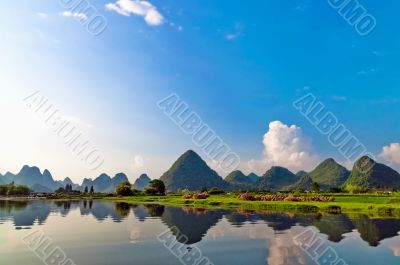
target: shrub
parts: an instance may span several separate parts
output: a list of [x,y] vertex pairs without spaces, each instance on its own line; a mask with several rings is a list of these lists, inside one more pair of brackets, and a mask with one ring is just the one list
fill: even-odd
[[210,196],[211,195],[215,195],[224,194],[226,193],[222,190],[216,187],[215,187],[213,188],[209,191]]
[[[163,181],[156,179],[151,181],[148,187],[151,194],[149,195],[161,195],[161,196],[165,195],[165,185]],[[145,190],[146,191],[147,187]]]
[[120,183],[117,187],[116,190],[117,197],[118,196],[133,196],[132,186],[128,181]]
[[144,189],[144,193],[147,195],[154,196],[158,194],[158,192],[156,188],[152,187],[147,187]]

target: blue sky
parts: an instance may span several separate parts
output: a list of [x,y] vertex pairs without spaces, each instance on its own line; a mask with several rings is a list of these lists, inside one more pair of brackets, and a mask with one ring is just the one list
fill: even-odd
[[[188,149],[197,150],[201,156],[205,156],[180,129],[157,108],[156,102],[172,93],[178,94],[241,158],[243,170],[261,173],[281,160],[266,161],[265,154],[269,144],[282,136],[271,133],[263,143],[264,134],[268,133],[270,122],[279,121],[288,128],[294,124],[304,145],[293,152],[301,152],[304,147],[316,160],[333,157],[348,166],[352,166],[292,105],[293,101],[307,93],[313,93],[379,159],[400,170],[399,124],[400,84],[400,37],[398,33],[400,23],[396,18],[400,3],[394,0],[383,3],[367,0],[359,1],[378,21],[375,30],[367,36],[361,36],[325,1],[284,1],[272,0],[247,3],[240,1],[150,1],[151,7],[144,12],[157,12],[158,17],[151,13],[126,15],[116,0],[89,1],[106,20],[108,25],[104,32],[94,37],[76,19],[75,13],[62,7],[58,1],[21,1],[3,1],[0,12],[1,58],[0,62],[2,150],[0,172],[18,171],[24,163],[48,169],[58,178],[70,177],[76,181],[105,172],[112,174],[123,171],[133,180],[142,172],[147,172],[152,178],[159,177],[181,153]],[[98,170],[89,170],[23,103],[22,98],[37,90],[82,128],[93,144],[105,154],[105,163]],[[305,163],[304,168],[313,166],[315,159]],[[252,169],[246,162],[258,161]],[[384,156],[379,156],[385,146],[388,147]],[[120,10],[107,8],[109,3]]]

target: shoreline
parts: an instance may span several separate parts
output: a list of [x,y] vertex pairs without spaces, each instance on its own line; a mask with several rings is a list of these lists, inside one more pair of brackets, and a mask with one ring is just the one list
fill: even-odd
[[99,194],[92,196],[60,196],[45,198],[17,197],[0,197],[0,200],[28,201],[41,200],[53,200],[57,201],[68,200],[99,200],[120,202],[124,202],[132,204],[157,204],[166,206],[189,207],[215,209],[233,209],[254,211],[263,210],[280,212],[303,213],[348,214],[366,214],[371,217],[388,217],[400,219],[400,194],[392,195],[376,195],[370,194],[366,195],[338,194],[330,194],[335,200],[332,202],[299,202],[277,201],[249,201],[241,200],[232,195],[212,195],[206,199],[185,199],[178,195],[154,196],[133,196],[127,197],[107,196]]

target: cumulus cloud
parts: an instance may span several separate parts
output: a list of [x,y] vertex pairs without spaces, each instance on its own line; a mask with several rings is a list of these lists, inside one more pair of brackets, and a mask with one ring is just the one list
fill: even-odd
[[157,26],[163,24],[164,18],[160,12],[158,12],[157,8],[148,1],[130,0],[119,0],[114,3],[110,3],[106,4],[106,9],[114,11],[122,15],[126,16],[130,16],[130,14],[138,15],[143,17],[147,24],[151,26]]
[[87,18],[88,18],[86,14],[77,12],[75,12],[65,11],[61,13],[62,16],[67,17],[71,17],[76,18],[80,20],[87,20]]
[[400,165],[400,143],[392,143],[388,146],[385,146],[383,147],[381,152],[379,155],[380,158],[391,164],[398,165]]
[[301,170],[309,170],[315,167],[319,160],[319,156],[313,153],[313,150],[311,142],[303,133],[300,127],[293,125],[289,126],[279,121],[271,121],[268,130],[265,134],[263,140],[264,148],[262,160],[255,160],[255,159],[248,161],[246,166],[248,171],[265,172],[270,166],[283,166],[295,172]]

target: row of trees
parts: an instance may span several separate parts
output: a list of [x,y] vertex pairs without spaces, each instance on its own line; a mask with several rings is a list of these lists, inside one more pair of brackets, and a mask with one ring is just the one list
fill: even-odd
[[84,193],[88,194],[87,193],[93,194],[94,192],[94,188],[92,185],[90,188],[90,192],[88,186],[85,186]]
[[143,192],[140,191],[133,188],[131,183],[128,181],[121,183],[116,189],[116,194],[119,196],[132,196],[144,194],[146,195],[159,196],[164,196],[165,194],[165,184],[160,180],[155,179],[151,181],[149,185],[145,188]]
[[[55,191],[56,193],[67,194],[74,194],[79,193],[81,192],[77,190],[73,190],[73,188],[72,184],[68,184],[64,187],[61,187]],[[86,186],[84,190],[85,195],[86,194],[88,193],[93,194],[94,192],[94,188],[92,185],[90,188],[90,192],[88,186]]]
[[26,186],[20,185],[15,185],[13,181],[12,183],[5,185],[0,185],[0,196],[25,196],[29,195],[31,190]]

